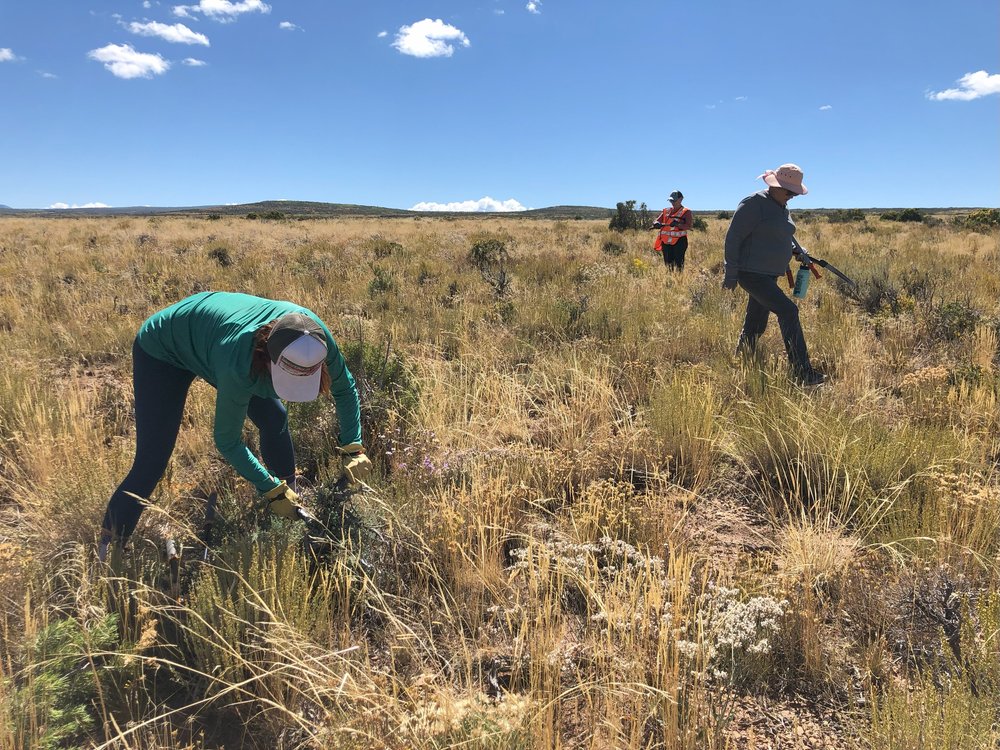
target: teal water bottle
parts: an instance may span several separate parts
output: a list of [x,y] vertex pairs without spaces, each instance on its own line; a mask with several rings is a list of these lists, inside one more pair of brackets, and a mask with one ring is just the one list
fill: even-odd
[[805,299],[810,280],[810,269],[806,266],[801,266],[796,273],[794,287],[792,296],[798,299]]

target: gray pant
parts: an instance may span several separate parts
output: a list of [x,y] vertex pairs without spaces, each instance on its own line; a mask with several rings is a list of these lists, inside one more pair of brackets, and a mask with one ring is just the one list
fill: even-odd
[[737,346],[737,353],[751,353],[755,350],[758,339],[766,330],[769,314],[773,312],[777,317],[791,367],[801,374],[809,373],[811,369],[807,348],[799,318],[798,306],[778,287],[777,277],[757,273],[739,272],[738,283],[749,295],[744,324]]

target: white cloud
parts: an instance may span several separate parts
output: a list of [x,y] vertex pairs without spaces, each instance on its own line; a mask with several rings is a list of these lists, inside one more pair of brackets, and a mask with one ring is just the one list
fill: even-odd
[[46,71],[37,71],[42,78],[49,79],[55,79],[58,77],[54,74]]
[[133,22],[126,28],[132,33],[137,35],[158,37],[172,43],[190,44],[197,44],[210,47],[209,39],[203,34],[195,32],[183,24],[179,23],[173,25],[169,25],[157,22],[149,22],[145,23]]
[[182,64],[186,66],[193,67],[199,67],[206,66],[208,63],[202,60],[194,58],[189,57],[182,60]]
[[493,12],[496,15],[505,15],[505,10],[501,9],[494,9]]
[[968,101],[994,94],[1000,93],[1000,74],[988,74],[984,69],[976,72],[966,74],[958,80],[959,88],[946,89],[940,92],[931,92],[927,94],[928,98],[935,101],[952,100]]
[[383,30],[384,31],[380,31],[377,35],[377,38],[384,38],[388,36],[388,32]]
[[66,209],[89,208],[108,208],[111,207],[107,204],[96,202],[79,205],[75,204],[71,205],[60,202],[51,205],[47,208],[52,209]]
[[298,30],[301,28],[294,23],[287,21],[283,21],[279,23],[279,28],[283,30]]
[[17,57],[10,48],[0,48],[0,62],[4,62],[17,60]]
[[541,14],[541,0],[529,0],[525,7],[528,12],[534,14]]
[[747,101],[748,97],[746,96],[738,96],[734,98],[734,101]]
[[462,31],[445,23],[441,19],[433,20],[428,18],[399,29],[392,44],[400,53],[422,58],[439,57],[451,57],[455,50],[451,42],[457,43],[464,47],[470,47],[470,41]]
[[148,9],[152,7],[150,0],[144,0],[143,4],[143,8]]
[[824,105],[819,108],[821,112],[822,111],[828,111],[833,109],[832,105]]
[[198,4],[174,6],[172,11],[175,16],[191,18],[193,13],[200,13],[213,20],[224,23],[235,21],[239,15],[256,12],[268,14],[272,8],[261,0],[242,0],[238,2],[231,2],[227,0],[199,0]]
[[449,203],[421,202],[414,205],[410,210],[417,211],[480,212],[512,212],[529,210],[514,199],[499,201],[487,196],[477,200],[469,200]]
[[164,59],[158,54],[154,54],[137,52],[131,45],[125,44],[121,45],[109,44],[104,47],[88,52],[88,58],[103,63],[105,68],[118,78],[129,79],[141,77],[146,78],[165,73],[170,67],[170,62]]

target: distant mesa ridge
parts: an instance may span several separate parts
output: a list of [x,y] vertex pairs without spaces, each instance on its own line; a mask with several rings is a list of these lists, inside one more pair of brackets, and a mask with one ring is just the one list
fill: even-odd
[[7,214],[57,216],[132,216],[175,215],[203,216],[208,215],[233,216],[245,216],[252,213],[261,217],[265,214],[275,212],[292,217],[377,216],[386,218],[424,216],[519,216],[539,218],[561,218],[606,219],[614,212],[610,208],[587,206],[559,206],[515,212],[502,212],[416,211],[375,206],[305,201],[263,201],[245,204],[174,207],[153,207],[149,206],[51,209],[12,209],[6,206],[0,206],[0,213]]
[[[513,212],[485,211],[419,211],[364,205],[303,201],[270,200],[244,204],[177,207],[158,207],[148,206],[48,209],[15,209],[0,203],[0,216],[6,215],[58,217],[115,216],[222,216],[245,217],[253,213],[258,218],[277,218],[276,213],[291,218],[349,217],[353,216],[389,218],[424,217],[474,218],[491,217],[516,217],[560,220],[584,219],[588,220],[609,219],[614,213],[614,209],[604,207],[563,205]],[[965,213],[977,207],[918,207],[921,211],[939,213]],[[843,209],[812,208],[797,210],[797,214],[825,214]],[[867,214],[875,214],[889,210],[900,210],[899,207],[872,207],[859,209]],[[715,216],[720,209],[693,209],[694,214],[709,217]],[[651,206],[648,211],[655,217],[659,210]]]

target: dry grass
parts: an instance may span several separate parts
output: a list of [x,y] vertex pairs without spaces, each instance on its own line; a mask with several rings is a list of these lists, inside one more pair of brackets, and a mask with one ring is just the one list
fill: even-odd
[[[601,223],[490,219],[257,221],[180,218],[0,220],[0,750],[25,747],[606,748],[990,748],[998,743],[1000,650],[1000,486],[997,476],[999,279],[974,273],[1000,259],[998,236],[936,225],[802,223],[802,243],[862,282],[856,303],[839,294],[830,278],[814,283],[801,307],[810,351],[834,381],[816,392],[789,383],[778,333],[771,329],[755,362],[732,357],[744,300],[718,288],[724,221],[693,235],[686,272],[667,277],[646,236],[610,234]],[[141,320],[166,304],[205,288],[295,300],[319,312],[345,348],[365,353],[361,384],[378,492],[356,497],[353,510],[368,524],[332,559],[318,567],[301,546],[302,529],[267,519],[251,489],[212,454],[212,389],[195,385],[171,467],[138,528],[132,554],[109,568],[93,561],[93,540],[108,496],[132,459],[129,345]],[[320,485],[336,476],[329,454],[330,410],[306,404],[291,410],[300,464]],[[835,711],[833,726],[795,719],[816,730],[782,736],[770,702]],[[196,539],[204,493],[217,490],[223,520],[207,560]],[[159,549],[168,537],[188,544],[178,598],[165,586]],[[484,238],[503,242],[507,257],[469,257]],[[745,718],[749,705],[760,706],[761,725]],[[601,251],[613,239],[623,254]]]

